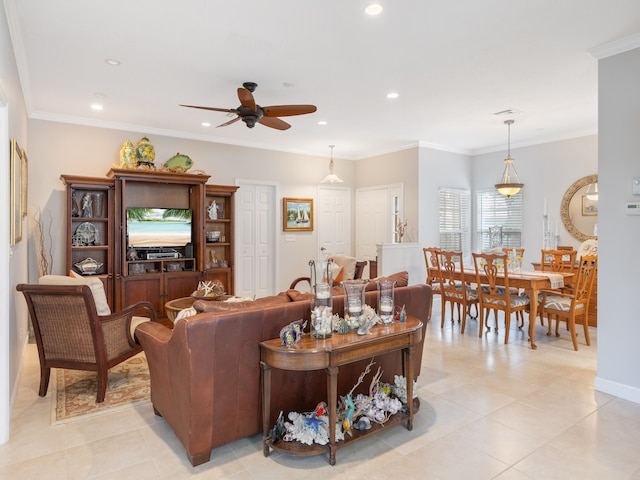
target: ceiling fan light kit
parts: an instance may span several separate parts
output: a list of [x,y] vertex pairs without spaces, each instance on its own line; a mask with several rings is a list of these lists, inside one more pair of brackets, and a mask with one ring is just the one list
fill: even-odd
[[231,120],[217,126],[222,127],[230,125],[240,120],[244,122],[248,128],[253,128],[256,123],[279,130],[287,130],[292,126],[279,118],[283,116],[292,116],[306,114],[315,112],[318,109],[313,105],[279,105],[262,107],[256,103],[253,94],[257,86],[255,82],[245,82],[242,87],[237,88],[237,94],[241,104],[236,108],[222,108],[180,104],[180,106],[192,108],[236,114],[236,117]]
[[517,173],[510,154],[510,128],[514,121],[515,120],[509,119],[504,122],[508,127],[508,154],[506,159],[504,160],[505,166],[500,182],[495,185],[496,190],[501,194],[507,197],[517,194],[522,189],[524,185],[520,180]]
[[343,180],[338,177],[334,172],[334,168],[333,151],[334,145],[329,145],[329,146],[331,150],[331,157],[329,165],[329,174],[319,183],[343,183]]

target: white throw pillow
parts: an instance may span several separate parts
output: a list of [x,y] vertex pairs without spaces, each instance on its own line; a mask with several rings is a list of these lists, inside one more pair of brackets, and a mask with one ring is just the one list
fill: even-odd
[[72,271],[73,276],[55,275],[46,275],[39,278],[39,284],[48,285],[85,285],[89,286],[92,292],[98,315],[107,315],[111,314],[111,311],[107,301],[102,281],[98,278],[81,276]]
[[334,263],[342,267],[344,267],[344,271],[342,280],[353,280],[355,275],[356,266],[357,258],[342,254],[329,254],[328,257],[333,259]]

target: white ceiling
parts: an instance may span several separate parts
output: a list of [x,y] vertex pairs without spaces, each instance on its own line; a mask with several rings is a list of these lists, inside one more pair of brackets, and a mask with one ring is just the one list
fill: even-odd
[[[585,135],[597,132],[597,61],[589,50],[640,33],[640,0],[379,0],[384,12],[375,18],[363,14],[367,0],[187,0],[182,2],[162,0],[4,0],[30,117],[205,140],[327,156],[330,144],[335,144],[335,158],[356,159],[420,144],[470,154],[506,148],[507,130],[497,112],[512,109],[520,112],[511,131],[512,147]],[[311,103],[319,107],[315,114],[284,118],[293,126],[284,132],[259,125],[249,130],[241,121],[220,129],[214,127],[231,119],[224,113],[182,108],[181,103],[230,108],[239,106],[236,90],[245,80],[259,83],[254,97],[260,105]],[[92,103],[103,103],[104,110],[96,113],[89,108]],[[120,60],[119,67],[106,64],[107,58]],[[394,101],[385,97],[391,90],[400,94]],[[202,121],[211,121],[212,127],[200,126]]]

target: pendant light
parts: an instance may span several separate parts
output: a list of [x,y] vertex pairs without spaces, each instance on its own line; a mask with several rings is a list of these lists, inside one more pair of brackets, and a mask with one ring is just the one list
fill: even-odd
[[510,128],[514,121],[515,120],[510,119],[503,122],[508,126],[508,153],[507,157],[504,161],[505,167],[502,177],[499,183],[495,184],[495,187],[499,193],[507,197],[509,197],[518,193],[524,185],[520,180],[517,173],[510,154]]
[[329,146],[331,150],[331,157],[329,165],[329,174],[319,183],[343,183],[343,180],[338,177],[334,172],[334,168],[333,151],[334,145],[329,145]]
[[588,199],[593,201],[597,201],[599,197],[598,190],[598,186],[597,182],[595,183],[589,184],[588,188],[585,194]]

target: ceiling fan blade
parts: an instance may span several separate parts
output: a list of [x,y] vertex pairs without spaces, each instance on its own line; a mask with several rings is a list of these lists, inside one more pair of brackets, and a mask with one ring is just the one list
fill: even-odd
[[264,117],[270,117],[291,116],[312,113],[317,110],[316,106],[312,105],[278,105],[276,106],[272,106],[262,107],[264,112]]
[[235,118],[217,126],[216,128],[221,127],[227,126],[236,122],[240,120],[240,118],[241,117],[237,116]]
[[184,107],[200,109],[206,110],[223,112],[232,113],[237,113],[236,109],[221,108],[190,105],[186,105],[180,104],[180,106]]
[[261,124],[275,129],[281,130],[285,130],[290,129],[291,125],[284,121],[278,118],[274,117],[269,117],[263,116],[257,121]]
[[242,106],[250,108],[254,112],[257,110],[255,101],[253,95],[250,91],[243,87],[239,87],[237,91],[238,93],[238,97]]

